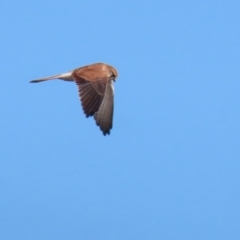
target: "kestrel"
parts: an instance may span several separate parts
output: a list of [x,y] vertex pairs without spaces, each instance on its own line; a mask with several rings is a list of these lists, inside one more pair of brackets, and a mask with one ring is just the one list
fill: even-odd
[[58,79],[66,81],[71,81],[77,84],[82,107],[86,117],[93,116],[97,124],[100,128],[104,135],[109,134],[112,127],[113,116],[114,100],[114,88],[113,83],[118,76],[117,70],[113,67],[109,65],[102,63],[97,63],[85,66],[84,66],[62,74],[52,76],[38,79],[30,81],[32,83],[36,83],[44,81]]

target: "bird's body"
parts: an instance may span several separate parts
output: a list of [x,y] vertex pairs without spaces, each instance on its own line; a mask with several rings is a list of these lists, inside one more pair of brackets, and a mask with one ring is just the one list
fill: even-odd
[[109,134],[112,127],[113,112],[113,108],[114,92],[113,83],[118,75],[117,70],[113,67],[109,65],[102,63],[93,64],[78,68],[69,72],[61,74],[43,78],[32,80],[31,83],[36,83],[44,81],[53,80],[58,79],[68,81],[72,81],[76,83],[78,87],[79,95],[81,100],[82,106],[84,112],[87,117],[94,116],[96,123],[100,128],[104,135]]

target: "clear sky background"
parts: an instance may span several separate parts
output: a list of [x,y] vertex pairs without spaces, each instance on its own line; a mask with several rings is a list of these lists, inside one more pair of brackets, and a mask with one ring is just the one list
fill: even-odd
[[[63,1],[51,0],[31,1],[1,0],[0,5],[0,28],[1,42],[0,53],[1,73],[0,102],[1,108],[0,129],[0,240],[36,240],[40,239],[79,240],[156,240],[161,239],[240,240],[240,43],[240,1],[219,1],[215,0],[189,1],[161,1],[157,0],[129,1]],[[105,62],[117,68],[120,75],[115,84],[115,101],[114,126],[110,136],[104,137],[92,118],[86,118],[82,111],[75,84],[61,81],[30,84],[29,80],[60,73],[95,62]]]

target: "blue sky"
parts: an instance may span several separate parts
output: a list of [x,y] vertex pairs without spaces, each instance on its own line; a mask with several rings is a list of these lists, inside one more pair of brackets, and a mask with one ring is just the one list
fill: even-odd
[[[105,240],[120,239],[162,239],[166,240],[185,239],[209,240],[216,239],[240,239],[240,123],[240,67],[239,1],[159,1],[155,0],[141,1],[27,1],[4,1],[0,2],[1,56],[1,102],[0,173],[0,239],[16,240],[61,239]],[[92,118],[86,119],[81,108],[75,84],[61,81],[55,81],[29,85],[29,80],[60,73],[95,62],[105,62],[117,68],[120,75],[115,84],[115,101],[114,126],[110,136],[103,136]]]

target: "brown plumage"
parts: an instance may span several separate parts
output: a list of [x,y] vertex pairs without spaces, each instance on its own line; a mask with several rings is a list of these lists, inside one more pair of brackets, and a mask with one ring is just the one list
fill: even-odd
[[68,81],[72,81],[77,84],[82,107],[86,117],[93,116],[97,124],[102,131],[104,135],[109,134],[112,128],[114,101],[114,94],[113,83],[118,76],[117,70],[113,67],[109,65],[102,63],[96,63],[87,66],[81,67],[69,72],[57,75],[34,80],[31,81],[31,83],[35,83],[45,81],[57,79]]

